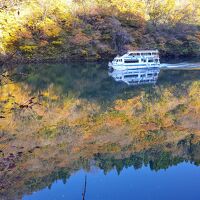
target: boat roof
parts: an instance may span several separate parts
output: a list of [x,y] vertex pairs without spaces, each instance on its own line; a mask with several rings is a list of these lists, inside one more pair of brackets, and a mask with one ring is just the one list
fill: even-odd
[[156,50],[137,50],[133,51],[128,51],[128,53],[158,53],[160,51]]
[[[137,50],[133,51],[129,51],[125,54],[121,56],[118,55],[114,58],[119,58],[117,59],[131,56],[130,54],[131,54],[134,53],[132,54],[136,53],[134,54],[139,53],[148,53],[146,54],[150,53],[154,53],[158,54],[160,52],[157,50]],[[148,55],[148,57],[153,57],[149,55]]]

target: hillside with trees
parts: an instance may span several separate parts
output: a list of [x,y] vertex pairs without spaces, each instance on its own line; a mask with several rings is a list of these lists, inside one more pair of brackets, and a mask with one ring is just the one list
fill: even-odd
[[128,50],[141,49],[158,49],[163,57],[195,57],[200,55],[200,2],[196,0],[188,0],[187,2],[179,0],[77,0],[9,0],[0,2],[0,59],[2,64],[6,62],[27,62],[60,61],[72,59],[99,60],[103,58],[109,58],[117,54],[121,54]]

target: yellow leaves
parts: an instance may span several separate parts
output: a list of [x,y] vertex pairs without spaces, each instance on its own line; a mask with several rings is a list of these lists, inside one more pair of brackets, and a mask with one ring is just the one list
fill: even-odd
[[161,23],[168,23],[168,19],[170,19],[173,14],[173,13],[175,9],[175,0],[163,0],[165,1],[157,0],[149,0],[147,4],[146,3],[147,11],[147,12],[149,16],[150,20],[152,20],[154,24]]
[[114,153],[122,151],[121,150],[120,145],[119,145],[112,143],[106,143],[108,144],[104,144],[102,148],[104,151],[105,152]]
[[5,85],[0,87],[0,101],[4,101],[6,100],[13,99],[18,103],[26,99],[27,95],[25,95],[26,97],[24,98],[20,95],[22,91],[22,90],[19,84],[16,84],[12,82],[9,83]]
[[54,37],[58,36],[61,31],[61,29],[56,23],[56,22],[49,18],[45,18],[45,20],[43,20],[43,21],[39,23],[38,28],[39,30],[43,32],[43,34],[49,37]]
[[169,112],[176,107],[178,103],[180,103],[173,95],[169,90],[164,90],[160,99],[154,102],[150,101],[150,99],[144,96],[146,95],[142,93],[141,92],[140,96],[125,100],[117,100],[115,103],[114,109],[120,113],[124,113],[131,124],[132,128],[133,131],[138,133],[139,132],[145,131],[149,129],[152,130],[158,130],[162,127],[167,127],[172,126],[174,122],[172,116],[167,112]]
[[28,45],[30,46],[27,45],[25,46],[20,46],[19,49],[24,52],[28,53],[32,53],[36,48],[37,50],[37,46],[35,45]]
[[4,121],[0,120],[0,127],[7,129],[11,130],[13,128],[12,125],[13,124],[17,123],[16,122],[13,118],[14,114],[15,114],[12,109],[16,107],[16,105],[23,103],[28,99],[28,93],[23,92],[23,90],[19,84],[14,83],[10,81],[6,84],[0,87],[0,111],[4,113],[5,117],[5,119]]
[[141,97],[134,97],[136,98],[129,99],[125,101],[121,100],[117,100],[115,103],[115,110],[126,113],[126,115],[131,116],[132,116],[135,111],[142,108]]
[[[64,0],[49,0],[51,1],[43,0],[33,0],[35,1],[25,2],[23,4],[19,4],[18,8],[14,10],[10,9],[0,12],[0,50],[2,54],[11,53],[19,48],[19,44],[21,44],[21,50],[25,52],[30,52],[32,47],[24,47],[29,45],[30,40],[36,40],[35,43],[38,43],[34,36],[41,37],[41,33],[43,38],[55,37],[59,36],[60,32],[67,27],[67,28],[72,25],[74,17],[72,15],[68,6]],[[44,43],[40,45],[45,47]],[[19,9],[19,13],[17,12]]]
[[12,52],[13,50],[13,44],[17,42],[20,37],[19,37],[18,33],[21,27],[22,27],[21,24],[18,23],[18,19],[12,14],[14,13],[8,12],[0,12],[0,33],[1,31],[0,40],[0,44],[1,48],[4,53],[8,50]]
[[155,24],[160,23],[167,23],[173,25],[177,23],[185,23],[194,24],[199,22],[200,18],[198,13],[200,13],[200,4],[195,1],[196,0],[182,1],[181,2],[174,0],[162,0],[164,1],[158,0],[147,0],[146,3],[146,8],[149,19],[155,23]]
[[199,81],[195,81],[191,86],[189,90],[189,96],[192,97],[200,98],[200,82]]
[[58,100],[59,96],[57,95],[56,94],[56,93],[53,88],[53,85],[51,85],[48,89],[42,92],[42,94],[45,98],[46,97],[51,100]]
[[81,55],[85,57],[89,56],[88,55],[88,51],[84,49],[79,50],[81,51]]
[[62,45],[64,43],[60,40],[54,40],[56,41],[52,41],[52,44],[58,46]]
[[[112,7],[116,7],[119,12],[120,13],[125,14],[129,14],[130,18],[132,14],[134,15],[138,15],[143,16],[145,15],[144,9],[145,11],[145,5],[143,1],[135,0],[134,1],[130,0],[124,0],[120,1],[120,4],[118,0],[113,0],[111,1]],[[128,18],[128,15],[127,16]]]
[[200,81],[195,81],[191,86],[189,90],[190,101],[189,102],[189,108],[197,114],[199,114],[200,112]]

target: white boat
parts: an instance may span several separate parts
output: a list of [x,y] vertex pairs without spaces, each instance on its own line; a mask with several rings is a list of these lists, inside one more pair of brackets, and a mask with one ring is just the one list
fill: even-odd
[[158,78],[158,77],[160,70],[159,68],[148,68],[144,69],[138,69],[120,70],[113,70],[109,72],[109,76],[113,77],[115,81],[120,82],[124,82],[129,85],[133,85],[150,84],[155,84]]
[[113,69],[114,70],[120,70],[133,69],[152,68],[160,68],[160,63],[159,54],[158,50],[145,50],[141,51],[130,51],[123,55],[124,56],[119,56],[115,57],[113,61],[108,63],[109,68]]

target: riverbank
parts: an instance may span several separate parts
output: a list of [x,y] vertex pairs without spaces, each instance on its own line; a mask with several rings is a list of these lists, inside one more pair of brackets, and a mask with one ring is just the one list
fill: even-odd
[[[29,64],[27,65],[36,64],[58,64],[79,63],[81,66],[81,63],[88,63],[92,64],[93,63],[95,64],[102,63],[100,64],[105,63],[106,68],[108,66],[108,62],[112,61],[113,59],[116,55],[112,55],[114,56],[107,56],[107,57],[96,60],[83,58],[69,57],[71,58],[63,58],[63,57],[55,59],[31,59],[12,59],[4,63],[0,63],[0,67],[9,69],[10,68],[14,68],[20,65]],[[173,57],[162,57],[161,55],[161,68],[166,69],[170,67],[171,68],[184,68],[182,69],[188,68],[186,69],[198,68],[200,61],[199,57],[177,57],[179,58]],[[198,66],[195,65],[198,64]]]

